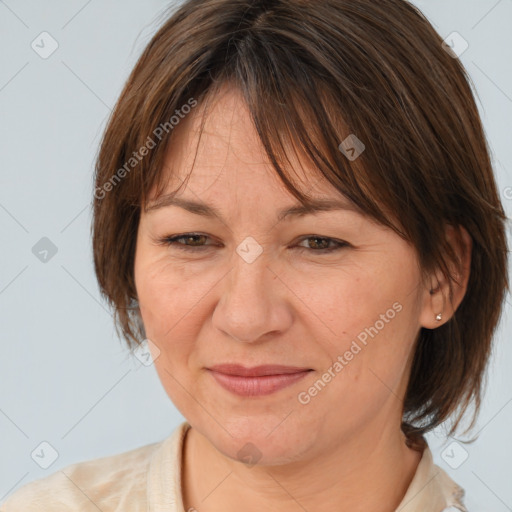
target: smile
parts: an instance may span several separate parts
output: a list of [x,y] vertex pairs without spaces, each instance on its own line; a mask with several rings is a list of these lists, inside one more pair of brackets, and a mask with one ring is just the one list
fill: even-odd
[[[267,395],[276,392],[289,386],[303,379],[312,369],[284,367],[260,367],[253,369],[243,369],[239,367],[225,366],[223,369],[220,367],[209,368],[208,370],[220,386],[236,395],[246,397]],[[245,373],[241,376],[239,373]]]

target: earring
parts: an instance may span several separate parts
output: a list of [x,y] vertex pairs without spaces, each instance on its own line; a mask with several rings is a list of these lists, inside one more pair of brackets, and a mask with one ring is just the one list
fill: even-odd
[[436,318],[437,321],[441,321],[442,317],[442,314],[440,313],[438,313],[435,318]]

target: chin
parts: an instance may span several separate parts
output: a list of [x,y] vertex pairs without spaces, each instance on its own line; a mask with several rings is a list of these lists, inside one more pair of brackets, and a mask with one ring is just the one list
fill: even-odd
[[205,430],[197,428],[219,452],[233,460],[244,462],[249,466],[258,465],[265,465],[269,466],[282,465],[300,459],[308,444],[304,442],[303,427],[297,431],[298,426],[293,423],[273,415],[267,417],[257,416],[232,418],[228,420],[217,419],[224,428],[217,426],[212,433],[212,423],[208,422]]
[[243,463],[248,467],[259,466],[281,466],[299,459],[301,455],[298,451],[298,446],[294,445],[287,445],[271,443],[263,435],[261,439],[226,441],[226,446],[216,446],[217,449],[227,457],[235,461]]

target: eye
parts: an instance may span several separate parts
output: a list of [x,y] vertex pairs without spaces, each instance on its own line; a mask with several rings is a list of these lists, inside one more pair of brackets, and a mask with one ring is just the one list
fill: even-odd
[[[180,250],[194,252],[202,251],[216,244],[204,244],[204,242],[211,237],[200,233],[187,233],[179,235],[165,237],[158,241],[159,245],[172,246]],[[312,252],[323,254],[333,252],[349,246],[347,242],[327,237],[323,237],[316,235],[309,235],[300,239],[300,243],[309,241],[313,241],[313,244],[307,243],[313,247],[294,246],[296,250],[302,251],[306,250]]]
[[[196,233],[186,233],[181,235],[171,236],[164,237],[163,239],[159,240],[159,244],[167,246],[174,246],[180,250],[189,251],[194,251],[201,250],[208,246],[202,245],[201,242],[210,237],[204,234]],[[192,240],[192,245],[187,245],[187,242],[191,242]],[[183,239],[185,243],[178,242]]]
[[[305,241],[313,241],[313,248],[297,246],[299,251],[308,250],[312,252],[321,253],[328,253],[340,250],[341,249],[350,245],[347,242],[327,237],[323,237],[316,235],[309,235],[302,238],[301,243]],[[312,245],[309,242],[308,245]],[[330,243],[332,245],[329,247]]]

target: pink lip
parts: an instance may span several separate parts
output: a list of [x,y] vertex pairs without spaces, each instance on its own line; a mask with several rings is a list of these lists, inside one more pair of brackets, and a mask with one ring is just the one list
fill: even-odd
[[278,365],[264,365],[251,368],[246,368],[240,365],[228,364],[218,365],[208,368],[212,375],[221,386],[231,392],[240,396],[257,396],[270,394],[286,387],[298,381],[308,374],[311,369]]

